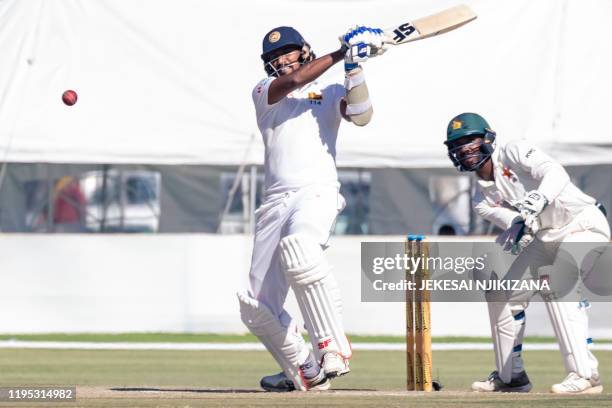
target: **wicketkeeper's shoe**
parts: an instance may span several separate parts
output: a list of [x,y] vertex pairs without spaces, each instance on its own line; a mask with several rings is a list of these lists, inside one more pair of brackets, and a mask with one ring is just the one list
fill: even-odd
[[486,380],[477,381],[472,384],[472,390],[478,392],[530,392],[532,385],[525,371],[517,374],[513,374],[512,380],[509,384],[504,382],[500,379],[497,371],[493,371]]
[[551,392],[559,394],[595,394],[602,393],[603,387],[598,374],[593,375],[590,379],[586,379],[577,374],[578,373],[571,372],[561,383],[553,385],[551,388]]
[[[260,381],[260,385],[264,390],[272,392],[290,392],[295,390],[295,387],[292,381],[287,378],[284,372],[280,372],[280,373],[273,375],[263,377]],[[331,382],[325,375],[324,371],[320,370],[319,374],[314,379],[304,379],[308,390],[311,391],[317,391],[327,390],[330,388]]]
[[325,374],[327,378],[333,378],[344,375],[350,372],[349,364],[349,360],[344,358],[343,356],[338,353],[334,351],[329,351],[323,355],[321,364],[322,370]]

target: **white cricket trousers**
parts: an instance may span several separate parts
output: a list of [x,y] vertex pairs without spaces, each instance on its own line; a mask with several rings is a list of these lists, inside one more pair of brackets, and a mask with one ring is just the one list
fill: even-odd
[[249,276],[249,293],[252,297],[265,304],[275,316],[280,316],[285,302],[289,287],[281,266],[279,244],[281,239],[295,233],[307,234],[325,248],[339,212],[345,207],[345,201],[339,192],[339,183],[313,185],[267,197],[255,213],[256,219],[256,226],[251,265]]

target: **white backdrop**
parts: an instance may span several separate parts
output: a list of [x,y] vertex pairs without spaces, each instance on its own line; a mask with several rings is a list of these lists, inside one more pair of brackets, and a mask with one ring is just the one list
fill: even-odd
[[[212,234],[152,235],[38,235],[0,234],[0,333],[97,332],[188,332],[243,333],[247,331],[240,320],[235,292],[245,286],[250,260],[252,238],[248,236],[221,236]],[[332,246],[327,252],[343,294],[346,331],[356,334],[385,334],[404,335],[404,303],[364,303],[360,301],[360,257],[354,254],[363,238],[338,236],[332,239]],[[479,303],[432,303],[432,335],[485,336],[490,335],[486,305]],[[543,304],[533,303],[527,311],[527,335],[553,335]],[[612,327],[609,320],[610,304],[594,304],[591,311],[592,333],[596,338],[612,339]],[[371,237],[367,241],[400,241],[401,237]],[[291,298],[287,309],[299,315],[295,300]]]
[[[262,36],[275,25],[292,25],[302,32],[320,56],[338,47],[337,35],[356,23],[387,27],[455,5],[458,0],[374,0],[352,1],[260,0],[256,1],[148,0],[72,0],[68,1],[4,0],[0,2],[0,162],[137,163],[166,163],[237,164],[243,162],[262,163],[262,145],[256,129],[250,91],[263,74],[260,57]],[[556,142],[553,154],[566,164],[612,162],[611,150],[595,144],[611,144],[607,123],[612,67],[612,2],[605,0],[464,0],[480,15],[476,21],[452,33],[393,49],[381,58],[367,62],[365,69],[375,109],[373,123],[362,129],[344,123],[339,140],[338,165],[358,167],[414,167],[449,166],[442,143],[449,118],[463,111],[477,111],[487,117],[502,139],[525,138],[546,145]],[[72,107],[63,106],[60,96],[65,89],[76,89],[80,100]],[[343,74],[340,64],[329,71],[329,80],[341,82]]]

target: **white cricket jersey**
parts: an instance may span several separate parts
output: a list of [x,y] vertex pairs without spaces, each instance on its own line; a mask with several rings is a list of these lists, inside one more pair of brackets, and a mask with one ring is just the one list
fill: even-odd
[[508,229],[519,212],[513,207],[515,203],[523,198],[526,192],[533,190],[539,190],[547,199],[549,203],[539,217],[541,229],[537,236],[544,241],[552,240],[556,236],[559,229],[567,225],[588,206],[595,206],[596,200],[583,192],[571,182],[568,174],[560,164],[527,141],[521,140],[510,142],[504,146],[498,146],[492,156],[494,171],[494,181],[478,180],[476,193],[473,199],[477,213],[486,219],[504,229]]
[[265,147],[265,188],[266,196],[318,183],[338,183],[335,161],[336,151],[336,141],[341,120],[340,101],[345,94],[344,86],[338,84],[323,86],[313,82],[293,92],[275,104],[268,104],[268,90],[270,85],[276,78],[269,77],[261,81],[255,86],[252,95],[255,106],[257,121]]

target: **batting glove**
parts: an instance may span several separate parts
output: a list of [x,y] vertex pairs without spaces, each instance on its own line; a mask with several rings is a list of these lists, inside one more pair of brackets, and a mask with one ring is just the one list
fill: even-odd
[[344,59],[345,63],[345,67],[356,66],[360,63],[367,61],[371,57],[372,49],[368,44],[362,43],[358,43],[351,46],[346,51]]
[[384,33],[382,29],[359,26],[355,26],[349,30],[339,38],[343,48],[346,49],[345,62],[349,67],[361,62],[365,62],[367,59],[381,55],[386,52],[387,48],[384,43]]
[[363,26],[355,26],[347,31],[345,34],[340,37],[340,41],[348,46],[354,45],[358,43],[365,43],[370,45],[374,48],[378,49],[383,47],[384,38],[385,38],[383,30],[379,28],[374,28]]

